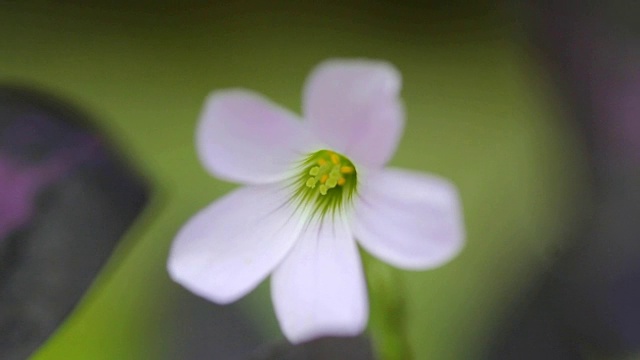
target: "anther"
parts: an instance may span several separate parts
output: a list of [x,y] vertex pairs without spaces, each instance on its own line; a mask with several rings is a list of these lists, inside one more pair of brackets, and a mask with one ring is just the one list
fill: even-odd
[[340,164],[339,163],[339,159],[340,160],[338,155],[334,153],[331,153],[330,157],[332,162],[336,165]]
[[354,169],[353,167],[347,166],[343,166],[340,168],[340,172],[344,174],[349,174],[353,173]]
[[323,184],[319,187],[319,191],[321,195],[326,195],[328,190],[327,186]]
[[338,178],[337,184],[340,186],[344,185],[346,183],[346,179],[342,177],[339,180]]

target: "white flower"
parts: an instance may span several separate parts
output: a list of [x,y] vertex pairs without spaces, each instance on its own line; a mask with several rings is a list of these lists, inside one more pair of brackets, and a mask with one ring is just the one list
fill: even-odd
[[327,335],[341,336],[356,335],[365,328],[368,317],[368,304],[365,280],[356,241],[367,251],[384,261],[402,269],[427,269],[442,265],[458,253],[464,242],[464,233],[456,188],[443,179],[416,172],[383,167],[393,154],[403,129],[404,113],[399,97],[402,77],[393,66],[385,62],[361,60],[332,60],[321,64],[311,73],[304,90],[303,119],[248,90],[229,90],[212,93],[208,98],[197,129],[197,150],[203,164],[214,176],[245,185],[196,214],[179,232],[173,244],[168,262],[168,269],[173,279],[196,294],[219,304],[230,303],[244,296],[271,274],[271,291],[276,314],[284,334],[291,342],[296,343]]

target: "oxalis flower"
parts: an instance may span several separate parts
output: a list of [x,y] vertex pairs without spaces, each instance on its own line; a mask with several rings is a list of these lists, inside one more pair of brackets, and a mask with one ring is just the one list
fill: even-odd
[[361,60],[330,60],[318,66],[308,78],[303,95],[303,119],[250,91],[239,89],[214,92],[208,98],[197,129],[196,140],[199,157],[206,169],[216,177],[245,185],[200,211],[177,234],[169,256],[168,268],[172,278],[194,293],[216,303],[225,304],[241,298],[271,274],[271,292],[277,318],[286,337],[294,344],[325,335],[343,336],[359,334],[368,320],[368,303],[365,279],[356,241],[367,251],[385,262],[404,269],[428,269],[442,265],[456,255],[463,245],[463,227],[456,188],[446,180],[418,172],[383,167],[394,153],[403,129],[404,109],[399,97],[402,77],[393,66],[385,62]]

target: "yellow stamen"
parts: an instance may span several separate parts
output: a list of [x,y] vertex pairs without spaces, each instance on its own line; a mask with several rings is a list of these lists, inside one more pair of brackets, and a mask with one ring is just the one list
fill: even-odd
[[347,166],[343,166],[340,168],[340,172],[344,174],[349,174],[353,173],[354,169],[353,167]]
[[[311,199],[316,194],[324,196],[330,193],[336,197],[344,196],[350,199],[355,187],[357,181],[356,168],[350,160],[342,155],[333,151],[327,150],[322,150],[312,154],[309,160],[306,164],[306,172],[301,180],[306,189],[303,192],[309,191],[306,196]],[[331,189],[341,187],[332,192]],[[348,190],[347,194],[342,192]]]

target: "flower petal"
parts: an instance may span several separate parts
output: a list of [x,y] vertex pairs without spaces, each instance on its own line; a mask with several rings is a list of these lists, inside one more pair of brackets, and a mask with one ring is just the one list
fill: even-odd
[[401,86],[401,76],[393,66],[385,62],[361,60],[334,60],[325,62],[317,67],[307,81],[303,101],[304,115],[315,135],[324,142],[332,146],[334,150],[343,153],[359,163],[375,167],[381,166],[389,160],[394,153],[404,125],[404,108],[398,97]]
[[198,153],[205,168],[217,177],[236,182],[252,184],[268,183],[283,179],[292,163],[299,160],[305,146],[309,143],[308,134],[303,123],[297,119],[295,115],[252,92],[244,90],[229,90],[212,93],[207,100],[197,128],[196,141]]
[[291,342],[298,343],[322,336],[346,336],[360,334],[366,325],[368,314],[368,306],[364,275],[357,247],[346,222],[341,217],[334,222],[326,218],[323,224],[314,222],[305,230],[291,252],[272,274],[271,286],[272,296],[277,317],[284,333]]
[[288,204],[287,192],[272,185],[244,187],[233,192],[196,214],[179,232],[173,244],[168,262],[168,270],[174,280],[198,295],[218,303],[227,303],[232,302],[248,293],[264,279],[288,253],[299,236],[302,226],[301,218],[293,216],[293,210]]
[[424,174],[396,169],[386,169],[371,175],[359,190],[359,197],[355,205],[355,220],[353,226],[354,234],[361,245],[369,252],[381,259],[399,268],[412,269],[425,269],[439,266],[453,258],[462,248],[464,241],[464,227],[456,188],[450,183],[442,179]]

